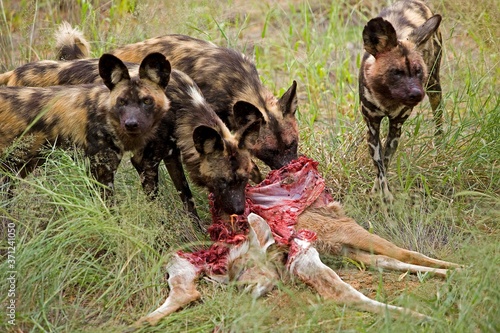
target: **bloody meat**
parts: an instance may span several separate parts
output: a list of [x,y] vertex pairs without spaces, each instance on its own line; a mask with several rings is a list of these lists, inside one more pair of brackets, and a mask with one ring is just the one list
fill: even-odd
[[309,206],[319,207],[324,206],[333,200],[330,194],[325,190],[325,182],[317,170],[318,162],[303,156],[280,169],[271,171],[263,182],[255,186],[248,185],[246,191],[247,202],[245,213],[229,221],[223,220],[221,211],[214,206],[212,198],[210,198],[210,204],[213,223],[208,229],[211,240],[214,242],[209,248],[190,253],[179,251],[180,256],[187,259],[200,270],[210,275],[222,275],[227,273],[227,256],[229,252],[229,245],[236,245],[245,241],[249,229],[246,217],[252,212],[264,218],[269,225],[277,244],[283,246],[292,246],[288,257],[293,257],[294,249],[292,239],[297,238],[307,240],[312,243],[316,238],[315,232],[308,230],[295,230],[298,216]]

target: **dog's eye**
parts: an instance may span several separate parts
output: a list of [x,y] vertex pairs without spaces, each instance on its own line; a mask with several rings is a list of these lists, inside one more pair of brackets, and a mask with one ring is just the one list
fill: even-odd
[[148,105],[152,105],[153,103],[153,102],[152,98],[148,97],[147,97],[143,99],[143,104]]
[[423,73],[423,69],[420,67],[419,67],[415,69],[415,72],[417,76],[421,76]]
[[393,77],[399,78],[403,76],[404,75],[404,71],[396,68],[397,69],[392,69],[390,72]]
[[117,104],[120,106],[122,106],[126,105],[126,100],[122,98],[120,98],[117,100]]

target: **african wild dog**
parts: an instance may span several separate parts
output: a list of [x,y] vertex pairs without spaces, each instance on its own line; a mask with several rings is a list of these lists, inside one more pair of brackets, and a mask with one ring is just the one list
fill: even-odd
[[[171,34],[150,39],[137,43],[124,46],[109,52],[126,61],[137,63],[146,54],[153,52],[159,52],[165,55],[171,62],[173,67],[188,74],[197,84],[208,102],[219,116],[231,130],[236,130],[246,125],[252,114],[236,114],[233,106],[239,101],[245,101],[255,106],[262,114],[264,121],[258,140],[255,145],[251,148],[252,154],[264,162],[273,169],[282,167],[297,157],[298,139],[298,125],[295,116],[297,105],[296,82],[278,99],[262,84],[255,66],[254,62],[244,55],[232,49],[217,46],[213,43],[178,34]],[[76,54],[71,59],[82,58]]]
[[253,120],[233,134],[217,115],[206,101],[195,82],[187,75],[180,71],[172,70],[170,83],[166,90],[166,94],[171,102],[170,114],[162,122],[154,140],[150,142],[141,158],[132,157],[132,163],[141,176],[144,187],[153,190],[157,189],[159,164],[163,160],[173,181],[180,193],[182,199],[190,213],[198,219],[190,191],[180,161],[180,155],[191,179],[196,185],[207,188],[209,192],[214,194],[214,202],[225,212],[229,214],[240,214],[245,208],[245,187],[250,179],[256,182],[260,181],[260,174],[251,159],[251,155],[247,147],[251,147],[257,139],[262,121],[260,112],[253,106],[244,102],[240,102],[234,105],[234,109],[239,112],[242,108],[249,114],[253,114]]
[[[380,16],[369,21],[363,31],[364,53],[359,74],[359,90],[362,114],[368,127],[367,138],[370,153],[378,172],[372,192],[382,191],[385,200],[391,202],[393,198],[386,179],[388,166],[399,142],[402,124],[407,120],[413,109],[424,97],[426,88],[433,111],[436,128],[436,134],[440,134],[442,129],[442,108],[441,103],[442,95],[439,76],[441,56],[441,35],[439,31],[441,16],[432,14],[431,10],[422,2],[417,0],[404,0],[396,3],[380,12]],[[380,124],[384,117],[389,117],[389,132],[383,149],[379,138]]]
[[169,81],[171,68],[164,56],[156,52],[146,56],[140,65],[138,77],[131,78],[127,68],[119,59],[112,55],[106,54],[99,59],[99,73],[105,85],[93,85],[63,86],[43,88],[23,87],[0,87],[0,150],[3,156],[0,166],[20,176],[24,177],[43,161],[39,153],[43,145],[73,145],[82,148],[91,161],[90,167],[92,173],[98,181],[108,186],[112,191],[114,176],[124,151],[140,152],[152,137],[161,120],[168,112],[170,104],[164,92]]
[[[146,193],[155,196],[158,188],[159,165],[163,160],[187,211],[198,219],[191,192],[184,174],[180,158],[181,152],[185,164],[191,178],[197,185],[205,187],[214,194],[215,201],[227,214],[240,213],[244,206],[244,190],[249,178],[256,182],[260,182],[260,175],[252,161],[247,147],[252,147],[257,139],[262,119],[259,110],[249,103],[239,102],[233,106],[235,113],[251,115],[252,120],[233,134],[227,128],[204,98],[196,83],[183,72],[172,70],[170,80],[165,92],[171,103],[169,112],[162,119],[157,131],[142,151],[136,152],[132,158],[132,163],[140,175],[142,184]],[[4,74],[0,74],[0,84],[32,86],[68,85],[87,83],[97,83],[101,80],[98,74],[97,59],[84,59],[72,61],[40,61],[26,64]],[[136,75],[139,65],[127,63],[132,76]]]
[[239,214],[243,213],[245,206],[245,188],[250,178],[255,182],[261,182],[260,174],[252,160],[248,147],[252,147],[258,139],[262,121],[262,116],[258,109],[249,103],[240,101],[234,104],[233,109],[236,114],[244,112],[253,119],[233,134],[222,121],[206,101],[198,87],[192,79],[184,73],[179,71],[174,71],[172,75],[172,82],[166,90],[167,94],[172,102],[172,108],[176,115],[174,137],[181,152],[183,161],[193,181],[198,185],[207,187],[214,199],[214,205],[221,208],[225,213]]

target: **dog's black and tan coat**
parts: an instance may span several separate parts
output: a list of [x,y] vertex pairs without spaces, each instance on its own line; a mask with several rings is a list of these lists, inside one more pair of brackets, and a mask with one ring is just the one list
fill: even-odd
[[[231,132],[214,111],[194,81],[184,73],[177,70],[172,70],[169,83],[164,92],[171,104],[169,112],[162,117],[156,131],[150,133],[151,138],[142,150],[134,152],[132,163],[140,175],[143,188],[147,194],[155,196],[158,188],[159,165],[163,160],[188,212],[197,217],[192,195],[182,167],[181,156],[191,179],[198,185],[206,188],[213,194],[217,205],[229,214],[241,214],[244,208],[244,190],[249,178],[256,182],[260,181],[260,175],[257,168],[251,160],[249,148],[254,146],[258,138],[263,116],[251,103],[239,102],[234,104],[233,108],[235,115],[244,114],[247,118],[238,120],[242,125],[238,130]],[[96,59],[83,59],[72,61],[40,61],[26,64],[6,73],[0,75],[0,84],[12,85],[35,86],[70,85],[101,82]],[[132,63],[126,63],[133,78],[139,71],[139,65]],[[68,86],[56,89],[75,89]]]
[[127,68],[119,59],[112,55],[106,54],[99,59],[98,74],[102,79],[102,83],[67,87],[59,86],[43,88],[27,87],[0,87],[0,149],[2,156],[1,166],[24,177],[41,161],[39,151],[46,145],[69,145],[80,147],[91,160],[91,171],[98,181],[112,188],[115,172],[125,151],[140,152],[153,136],[161,120],[169,111],[170,103],[164,92],[170,78],[171,67],[169,62],[160,53],[154,53],[145,57],[138,69],[139,75],[131,77]]
[[207,188],[209,192],[214,194],[215,203],[227,213],[232,214],[239,214],[243,212],[245,205],[245,188],[249,180],[260,181],[260,174],[251,159],[251,155],[248,149],[255,143],[259,133],[261,122],[260,113],[253,106],[245,104],[236,104],[233,108],[251,108],[245,111],[255,113],[253,120],[236,132],[232,133],[216,114],[204,98],[198,87],[191,78],[181,71],[172,70],[171,79],[165,92],[171,102],[170,113],[163,119],[154,139],[148,144],[142,156],[132,158],[132,163],[141,176],[142,183],[146,191],[156,191],[158,184],[159,164],[163,161],[188,211],[195,216],[197,216],[192,197],[180,160],[181,155],[184,164],[192,181],[199,186]]
[[[246,56],[232,49],[221,47],[209,42],[184,35],[172,34],[149,39],[133,44],[128,45],[108,51],[124,61],[137,63],[147,54],[151,52],[159,52],[165,55],[174,68],[188,74],[197,84],[208,102],[230,130],[237,130],[246,125],[253,114],[237,114],[233,106],[239,102],[246,102],[252,105],[260,111],[264,120],[258,140],[251,149],[252,154],[263,161],[273,169],[277,169],[287,164],[297,157],[298,140],[299,134],[297,121],[295,115],[297,107],[296,82],[278,99],[263,85],[260,79],[254,62]],[[72,43],[68,40],[66,49],[77,49],[78,40]],[[66,55],[71,59],[81,58],[80,52],[75,52],[74,56]],[[57,35],[64,35],[64,28]]]
[[[401,127],[408,118],[416,105],[421,102],[427,92],[434,115],[437,135],[442,131],[442,108],[441,103],[442,95],[439,76],[441,56],[441,35],[439,31],[441,16],[433,14],[424,2],[416,0],[404,0],[396,3],[380,12],[380,16],[369,21],[363,31],[364,52],[359,75],[359,90],[362,114],[368,127],[367,138],[370,153],[378,172],[372,192],[381,191],[385,199],[389,202],[393,200],[387,181],[387,170],[393,155],[397,148],[401,134]],[[384,117],[389,117],[389,132],[383,148],[380,139],[380,124]]]

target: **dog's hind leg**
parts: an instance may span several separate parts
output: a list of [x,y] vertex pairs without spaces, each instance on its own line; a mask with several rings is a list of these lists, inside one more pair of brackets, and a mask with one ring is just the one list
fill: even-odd
[[410,315],[421,320],[431,319],[424,315],[406,308],[390,305],[373,300],[367,297],[342,280],[333,270],[321,262],[319,255],[316,249],[312,247],[310,241],[295,238],[292,242],[289,258],[287,265],[291,274],[299,277],[302,281],[311,286],[325,299],[331,299],[337,303],[355,307],[362,310],[374,313],[383,314],[387,312],[397,315]]
[[197,268],[186,259],[180,257],[176,254],[169,263],[167,267],[167,271],[169,276],[168,281],[170,292],[165,302],[158,308],[146,316],[139,319],[135,324],[135,326],[140,326],[145,322],[155,326],[160,319],[182,308],[190,303],[199,299],[201,295],[197,289],[195,283],[201,273]]
[[442,53],[442,38],[440,32],[433,39],[434,48],[434,52],[433,56],[434,62],[429,70],[429,76],[426,88],[426,92],[430,102],[433,112],[433,116],[435,124],[435,135],[438,136],[443,133],[442,126],[443,128],[443,112],[444,106],[442,102],[442,88],[440,84],[440,69]]

